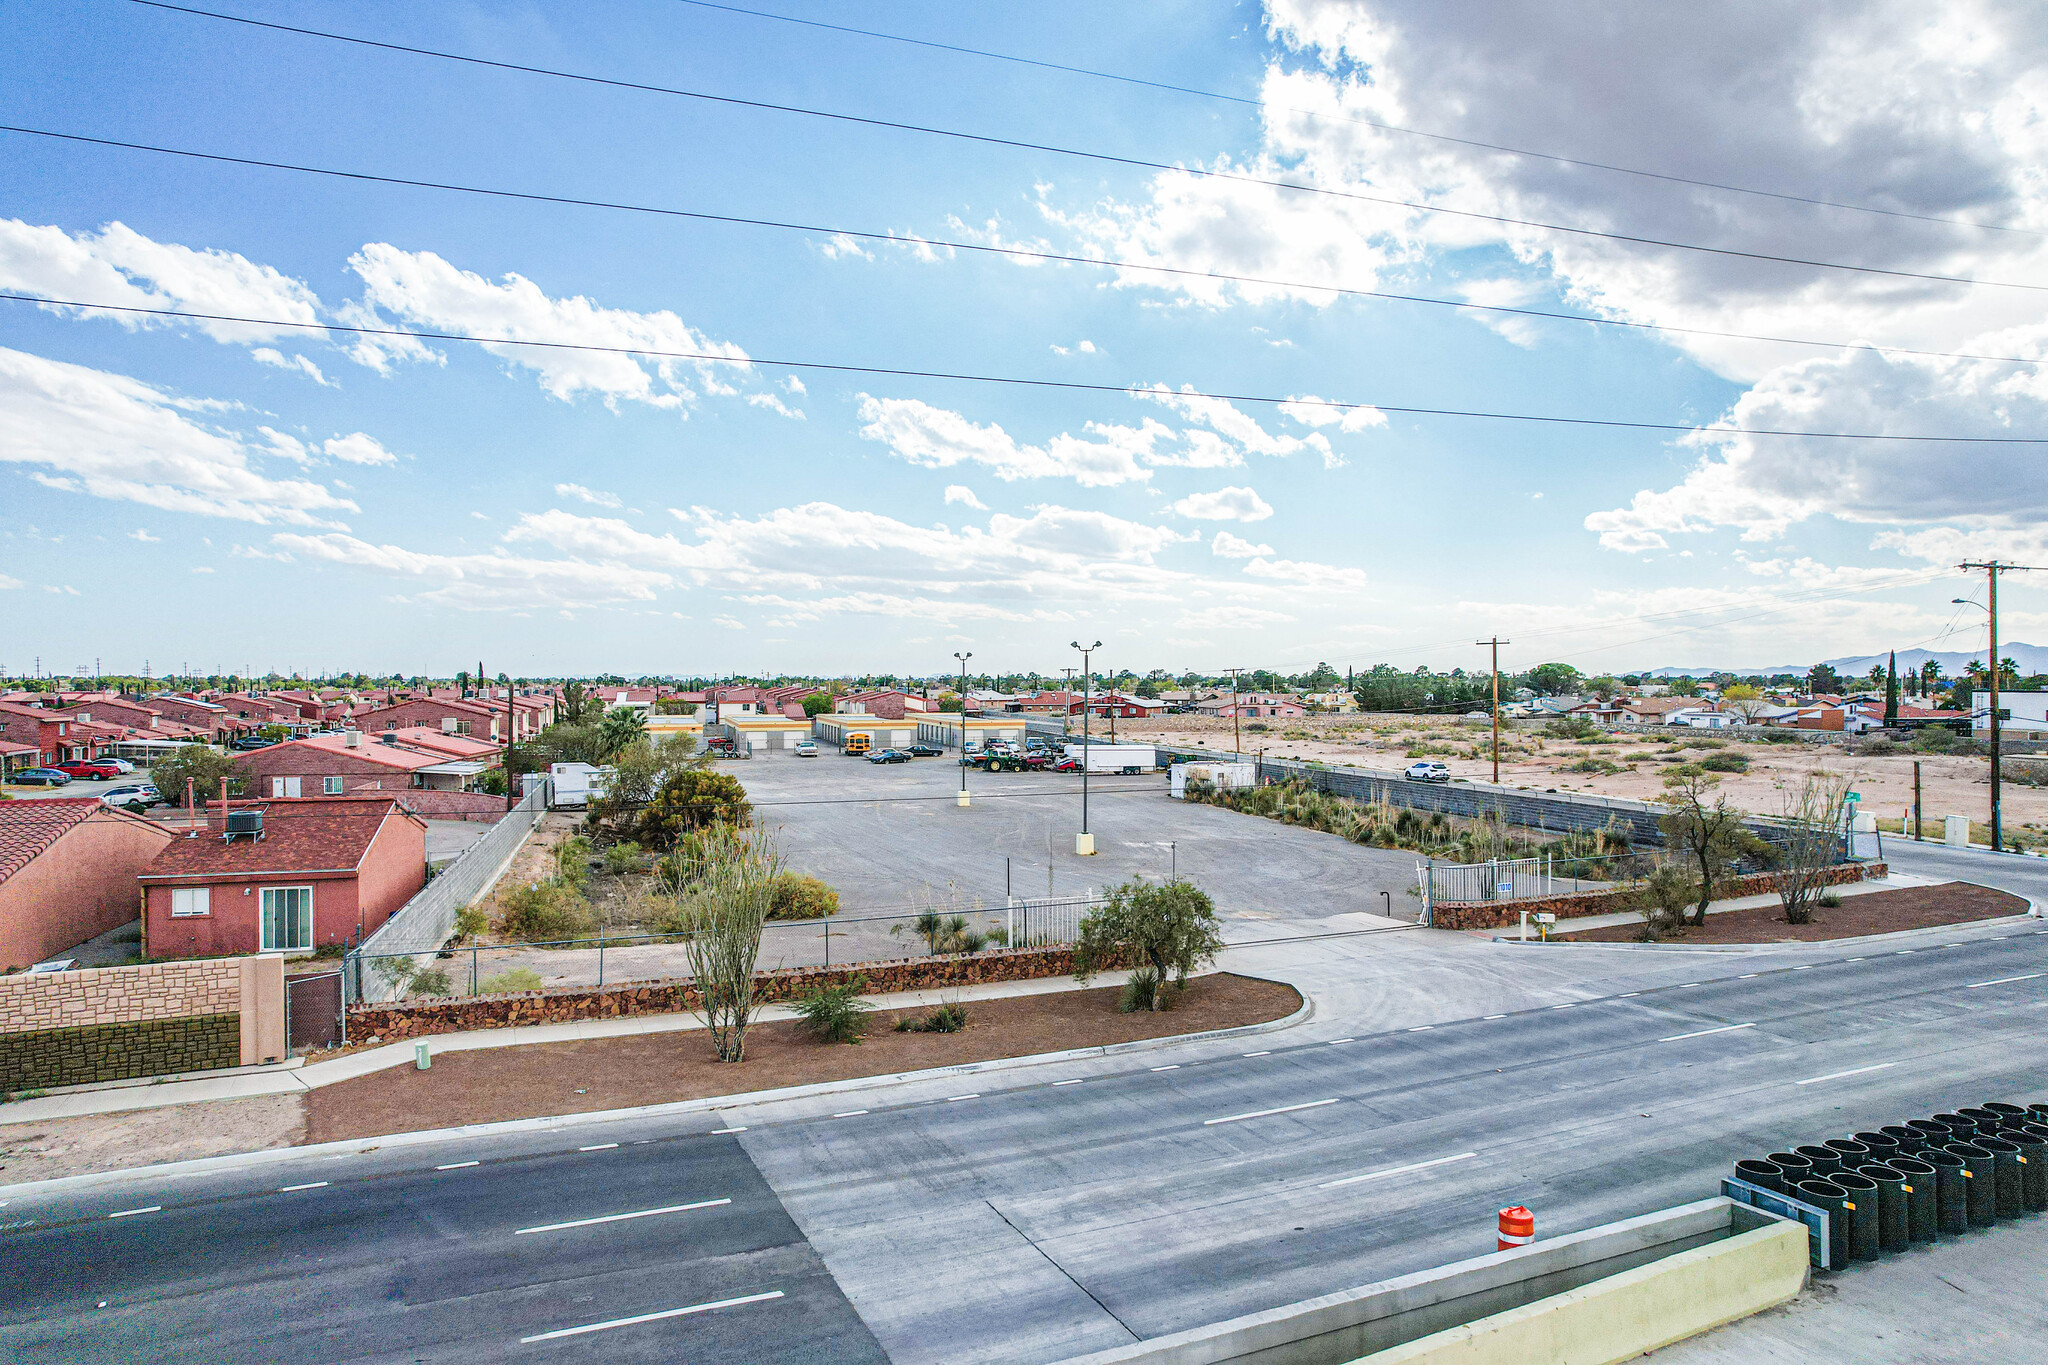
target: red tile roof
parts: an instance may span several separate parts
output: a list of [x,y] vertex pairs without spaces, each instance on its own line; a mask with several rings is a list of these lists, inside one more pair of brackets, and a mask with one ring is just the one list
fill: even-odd
[[21,870],[71,829],[105,808],[96,796],[66,798],[24,799],[0,802],[0,882]]
[[209,825],[206,833],[174,839],[141,873],[142,881],[201,880],[277,874],[306,875],[355,871],[386,820],[394,818],[421,822],[390,796],[371,797],[324,797],[234,801],[231,808],[263,811],[264,831],[260,839],[238,837],[230,842],[222,839],[223,822],[218,803],[208,807]]

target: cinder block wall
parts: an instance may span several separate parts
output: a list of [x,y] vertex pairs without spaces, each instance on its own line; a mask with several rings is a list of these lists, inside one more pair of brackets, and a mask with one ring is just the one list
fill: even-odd
[[283,962],[280,957],[212,959],[0,977],[0,1092],[238,1066],[283,1057]]

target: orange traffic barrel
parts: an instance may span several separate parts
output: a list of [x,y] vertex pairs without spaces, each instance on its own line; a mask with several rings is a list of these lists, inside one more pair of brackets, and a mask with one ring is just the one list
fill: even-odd
[[1500,1210],[1498,1217],[1498,1249],[1503,1251],[1530,1244],[1534,1239],[1534,1220],[1532,1212],[1525,1207],[1516,1206]]

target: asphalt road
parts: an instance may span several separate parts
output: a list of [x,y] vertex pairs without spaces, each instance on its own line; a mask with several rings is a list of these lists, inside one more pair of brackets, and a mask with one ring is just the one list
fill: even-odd
[[845,913],[897,912],[924,887],[943,893],[950,882],[966,897],[1001,905],[1007,887],[1019,896],[1080,894],[1142,874],[1163,879],[1173,871],[1208,890],[1223,915],[1261,918],[1392,912],[1414,917],[1415,855],[1406,851],[1360,847],[1325,834],[1169,798],[1166,773],[1090,778],[1087,820],[1099,853],[1085,859],[1072,852],[1081,823],[1081,782],[1069,774],[969,772],[970,807],[955,806],[960,770],[950,759],[927,759],[901,765],[874,765],[827,750],[814,760],[772,755],[721,767],[741,779],[792,869],[821,877],[838,889]]
[[[2048,929],[2012,922],[1918,933],[1877,948],[1812,944],[1769,953],[1518,948],[1405,930],[1378,938],[1245,950],[1234,964],[1361,962],[1450,955],[1502,1002],[1388,1030],[1345,1029],[1360,1013],[1337,983],[1328,1015],[1269,1040],[1228,1041],[679,1117],[615,1120],[549,1132],[464,1136],[174,1181],[148,1172],[66,1193],[0,1192],[0,1355],[12,1359],[447,1359],[518,1354],[680,1359],[855,1359],[1044,1361],[1251,1311],[1491,1250],[1495,1209],[1524,1202],[1547,1236],[1711,1194],[1733,1158],[1998,1097],[2048,1098]],[[777,1299],[529,1344],[530,1335],[779,1290]],[[518,1235],[520,1227],[726,1197],[735,1204],[557,1233]]]

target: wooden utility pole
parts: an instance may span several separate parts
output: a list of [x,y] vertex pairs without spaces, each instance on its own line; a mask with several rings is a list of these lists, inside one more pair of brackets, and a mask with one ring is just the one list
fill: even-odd
[[1922,804],[1921,761],[1915,760],[1913,764],[1914,800],[1913,799],[1914,839],[1918,843],[1922,838]]
[[1991,845],[1993,851],[2003,851],[2001,796],[2001,721],[1999,703],[2000,681],[1997,604],[1998,576],[2001,571],[2039,571],[2040,566],[2023,566],[1992,560],[1979,562],[1965,562],[1958,567],[1966,571],[1981,569],[1987,572],[1989,625],[1988,654],[1990,696],[1989,713],[1990,803]]
[[1233,733],[1234,753],[1240,761],[1242,756],[1239,716],[1241,708],[1241,689],[1239,685],[1239,676],[1244,669],[1239,668],[1230,668],[1223,670],[1231,675],[1233,683],[1232,692]]
[[1503,643],[1512,643],[1496,638],[1475,643],[1491,646],[1492,692],[1492,782],[1497,785],[1500,780],[1500,715],[1498,649]]

